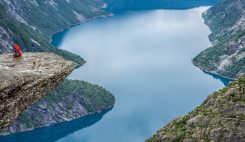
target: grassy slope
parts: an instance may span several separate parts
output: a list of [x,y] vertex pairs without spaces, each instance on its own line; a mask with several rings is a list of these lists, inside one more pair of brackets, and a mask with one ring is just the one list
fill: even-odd
[[245,76],[236,81],[235,81],[227,87],[216,92],[209,96],[202,104],[192,111],[186,115],[171,122],[163,128],[157,132],[154,136],[147,140],[147,142],[156,142],[159,140],[163,140],[160,142],[171,142],[188,141],[186,140],[193,141],[240,141],[245,140],[245,110],[244,112],[245,104]]

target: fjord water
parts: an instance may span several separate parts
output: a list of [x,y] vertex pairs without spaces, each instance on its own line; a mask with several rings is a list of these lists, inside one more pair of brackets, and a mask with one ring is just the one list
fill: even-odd
[[60,142],[141,142],[148,138],[163,126],[173,119],[185,114],[203,102],[206,97],[214,91],[224,86],[222,82],[216,78],[204,73],[192,64],[191,59],[204,49],[211,46],[207,36],[211,33],[201,17],[201,13],[205,11],[208,7],[201,7],[188,10],[158,10],[135,12],[129,12],[111,17],[98,19],[80,25],[58,34],[53,37],[53,44],[58,45],[58,47],[80,55],[88,62],[73,72],[69,78],[83,80],[103,86],[114,94],[116,98],[116,103],[113,109],[106,113],[97,114],[69,122],[57,124],[49,127],[39,129],[29,132],[21,133],[0,138],[0,141],[14,141],[35,142],[40,141],[51,142],[55,141]]
[[221,0],[104,0],[108,5],[107,9],[114,12],[115,13],[121,12],[127,10],[144,10],[163,9],[177,9],[181,10],[193,8],[201,6],[208,6],[213,5],[219,2]]
[[210,31],[205,24],[200,14],[208,8],[196,8],[189,10],[158,10],[138,12],[131,12],[89,22],[73,28],[66,32],[62,39],[54,39],[55,41],[61,40],[59,47],[82,56],[87,62],[84,66],[73,72],[70,78],[84,80],[101,85],[112,92],[116,98],[116,103],[114,107],[110,112],[106,114],[102,120],[88,128],[80,130],[57,141],[60,142],[81,142],[141,142],[150,136],[168,122],[173,119],[186,113],[194,108],[198,105],[212,92],[222,87],[222,82],[204,73],[192,64],[191,59],[195,56],[202,50],[210,46],[208,38]]

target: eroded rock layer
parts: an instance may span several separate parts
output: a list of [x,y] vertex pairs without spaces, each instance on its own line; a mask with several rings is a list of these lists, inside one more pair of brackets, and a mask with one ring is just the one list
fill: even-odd
[[61,57],[51,53],[26,53],[20,58],[13,58],[12,54],[8,54],[0,55],[0,128],[4,128],[12,123],[22,111],[26,110],[27,107],[35,102],[52,90],[68,76],[74,68],[76,64],[70,61],[65,60]]

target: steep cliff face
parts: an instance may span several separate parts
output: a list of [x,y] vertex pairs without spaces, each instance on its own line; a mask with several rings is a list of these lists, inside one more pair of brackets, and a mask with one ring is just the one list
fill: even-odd
[[203,15],[205,22],[210,28],[212,32],[210,36],[210,40],[213,44],[213,46],[201,52],[198,56],[193,59],[193,63],[205,71],[211,72],[225,77],[232,78],[238,78],[245,74],[245,4],[244,0],[224,0],[219,4],[211,8]]
[[19,22],[31,27],[34,30],[42,32],[46,35],[50,35],[65,28],[66,27],[75,24],[79,22],[83,22],[87,19],[89,19],[106,14],[102,9],[105,3],[101,0],[24,0],[26,1],[20,0],[11,1],[9,0],[2,0],[1,2],[4,6],[7,13]]
[[0,53],[10,53],[12,48],[10,44],[17,43],[20,45],[24,52],[52,52],[59,55],[64,57],[66,59],[71,60],[75,62],[79,65],[83,65],[84,61],[81,57],[63,50],[57,49],[53,47],[50,43],[50,39],[51,35],[64,29],[72,25],[77,24],[96,17],[102,16],[108,14],[101,9],[106,5],[102,0],[42,0],[44,1],[38,0],[16,0],[12,1],[8,0],[1,0],[0,3]]
[[12,58],[12,54],[6,54],[0,55],[0,128],[4,128],[14,122],[18,115],[23,111],[30,105],[34,103],[47,94],[51,90],[52,90],[68,76],[75,67],[77,65],[73,62],[64,60],[62,57],[55,55],[51,53],[25,53],[22,58]]
[[12,133],[20,132],[30,130],[41,127],[43,127],[60,122],[68,121],[88,115],[106,110],[110,108],[114,105],[115,101],[114,96],[110,92],[99,86],[82,81],[74,80],[65,80],[61,85],[48,95],[44,97],[39,101],[31,106],[24,112],[20,115],[14,123],[8,127],[4,129],[0,130],[0,135],[4,135]]
[[147,140],[147,142],[176,142],[174,141],[193,142],[198,141],[205,142],[209,141],[220,142],[245,142],[245,80],[245,76],[236,81],[235,81],[227,87],[216,92],[208,97],[203,104],[202,104],[194,110],[186,115],[171,122],[163,128],[156,133],[153,137]]

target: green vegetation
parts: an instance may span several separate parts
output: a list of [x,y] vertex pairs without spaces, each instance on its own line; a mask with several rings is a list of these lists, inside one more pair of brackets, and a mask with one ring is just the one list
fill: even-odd
[[165,142],[194,141],[245,141],[245,129],[244,125],[245,119],[245,113],[242,108],[244,108],[245,102],[245,75],[237,81],[232,82],[229,86],[214,93],[207,98],[204,103],[199,106],[195,109],[186,115],[173,121],[160,130],[152,137],[147,140],[147,142],[154,142],[161,141]]
[[[24,52],[52,52],[61,56],[68,60],[76,62],[78,66],[84,65],[85,61],[81,57],[72,53],[53,47],[50,42],[52,34],[59,32],[64,29],[84,21],[109,14],[101,9],[104,4],[103,0],[74,0],[70,1],[64,0],[59,0],[52,3],[51,1],[31,1],[16,0],[12,1],[0,1],[0,54],[3,53],[10,52],[12,43],[18,43]],[[17,121],[11,126],[7,128],[6,132],[11,130],[16,131],[22,131],[39,127],[42,127],[56,123],[74,119],[94,113],[103,111],[113,106],[115,102],[114,96],[108,91],[99,86],[85,82],[76,80],[75,81],[69,80],[65,80],[60,86],[51,93],[30,107],[18,117]]]
[[[87,115],[106,110],[113,106],[115,102],[115,98],[110,92],[99,86],[82,81],[76,80],[65,80],[61,85],[48,95],[44,97],[38,102],[28,108],[28,110],[20,114],[16,122],[11,127],[15,128],[16,127],[23,126],[27,129],[31,129],[39,127],[43,127],[54,123],[61,122],[78,118]],[[4,131],[9,132],[9,128]]]
[[[24,24],[17,22],[12,18],[8,16],[7,15],[6,11],[4,9],[6,8],[2,6],[0,3],[0,9],[1,7],[0,13],[0,17],[2,18],[0,22],[0,26],[6,29],[8,29],[8,31],[12,31],[9,33],[14,33],[12,36],[13,41],[8,41],[14,43],[14,42],[18,43],[25,52],[51,52],[59,55],[63,57],[68,60],[74,61],[75,62],[80,66],[84,64],[86,62],[79,56],[64,50],[58,49],[54,47],[49,43],[48,38],[44,38],[46,37],[42,34],[32,29]],[[31,42],[31,38],[32,39],[38,42],[40,45],[34,44],[36,43]],[[3,48],[2,46],[1,44],[1,48]]]
[[[86,62],[79,56],[63,50],[57,49],[50,44],[50,39],[53,34],[62,30],[72,25],[77,24],[88,19],[107,14],[107,13],[100,9],[103,5],[103,1],[97,0],[84,0],[82,1],[78,0],[74,0],[69,3],[65,0],[56,1],[56,5],[52,5],[44,1],[39,1],[35,4],[28,1],[21,1],[17,0],[15,1],[11,1],[9,6],[4,1],[0,3],[0,28],[2,27],[11,37],[11,39],[3,39],[7,42],[9,42],[9,45],[15,42],[18,43],[25,52],[52,52],[61,56],[68,60],[76,62],[80,66]],[[19,13],[17,14],[27,22],[25,23],[21,22],[17,19],[17,15],[13,14],[14,12]],[[15,7],[15,11],[9,11],[10,6]],[[1,46],[0,53],[5,51],[0,43]],[[33,42],[34,39],[37,43]]]
[[221,41],[212,47],[209,48],[203,51],[197,56],[193,59],[193,63],[201,68],[206,71],[212,71],[217,73],[223,76],[230,78],[235,78],[239,77],[240,74],[244,74],[245,72],[245,59],[244,57],[238,60],[236,56],[230,59],[231,64],[226,66],[223,70],[218,70],[218,68],[217,64],[218,64],[224,60],[222,57],[223,56],[231,56],[234,54],[240,55],[245,52],[245,48],[239,49],[238,49],[240,45],[230,45],[230,43],[235,43],[236,40],[240,40],[245,38],[245,34],[244,34],[241,39],[241,35],[237,35],[237,34],[232,37],[235,37],[230,39],[232,40],[225,41]]
[[95,113],[93,112],[101,111],[108,107],[113,105],[115,101],[115,99],[113,95],[108,91],[101,87],[97,85],[88,83],[84,81],[74,80],[65,80],[57,89],[42,99],[55,104],[62,102],[64,102],[69,105],[70,104],[72,105],[73,102],[68,102],[69,99],[66,97],[74,96],[78,101],[82,101],[82,103],[88,112]]
[[232,78],[237,78],[245,74],[245,59],[244,54],[245,50],[244,47],[245,45],[243,41],[245,40],[244,15],[245,17],[245,3],[240,0],[225,0],[217,5],[210,8],[203,16],[207,25],[211,28],[212,33],[210,37],[211,42],[213,42],[213,46],[203,51],[197,56],[193,59],[193,63],[199,67],[203,70],[210,72],[216,73],[225,77]]
[[[28,7],[29,4],[27,3],[22,4],[20,8],[21,9],[23,10],[23,15],[28,15],[27,19],[26,17],[28,23],[32,23],[32,25],[33,25],[45,34],[49,36],[66,28],[77,23],[82,22],[81,20],[91,19],[92,18],[106,14],[106,12],[100,9],[102,8],[103,2],[102,0],[73,0],[68,3],[66,0],[58,0],[60,1],[55,1],[56,5],[51,5],[46,3],[43,1],[37,1],[38,5],[38,7],[33,5],[34,6]],[[81,15],[84,19],[79,19],[75,13],[75,12]],[[42,16],[39,15],[41,14]]]

